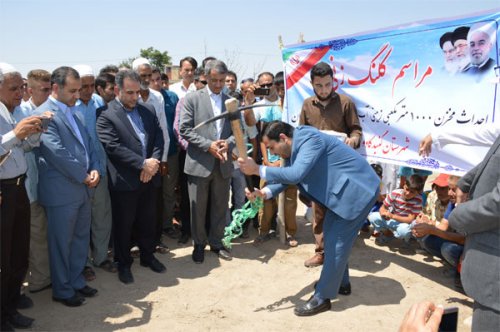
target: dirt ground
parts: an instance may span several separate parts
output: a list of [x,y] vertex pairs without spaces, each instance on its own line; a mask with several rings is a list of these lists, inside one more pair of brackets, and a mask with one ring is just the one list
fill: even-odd
[[192,246],[179,246],[176,240],[165,239],[171,250],[168,254],[156,256],[167,266],[166,274],[157,274],[146,268],[140,266],[137,259],[132,268],[136,283],[125,285],[118,281],[117,275],[96,269],[97,279],[88,284],[100,290],[97,297],[89,299],[83,307],[69,308],[52,301],[50,290],[30,295],[36,306],[22,312],[36,319],[32,330],[40,331],[262,331],[396,331],[405,313],[412,304],[426,299],[442,305],[459,307],[459,331],[470,331],[472,300],[454,289],[452,277],[448,277],[442,263],[419,252],[417,243],[413,243],[413,249],[400,249],[401,241],[393,240],[389,246],[379,246],[363,232],[356,242],[350,260],[352,292],[351,296],[341,296],[333,302],[331,311],[311,317],[296,317],[292,311],[295,306],[307,300],[313,291],[313,284],[319,277],[321,268],[305,268],[303,263],[314,251],[313,239],[310,226],[303,217],[303,206],[298,211],[298,247],[290,248],[273,239],[256,248],[251,242],[258,232],[251,227],[251,239],[235,241],[232,251],[234,257],[233,261],[221,261],[213,253],[206,251],[204,264],[198,265],[191,260]]

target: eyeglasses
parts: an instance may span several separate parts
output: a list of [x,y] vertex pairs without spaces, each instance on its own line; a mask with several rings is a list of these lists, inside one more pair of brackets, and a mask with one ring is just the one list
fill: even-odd
[[273,85],[273,83],[269,83],[267,84],[261,84],[260,87],[263,88],[271,88]]

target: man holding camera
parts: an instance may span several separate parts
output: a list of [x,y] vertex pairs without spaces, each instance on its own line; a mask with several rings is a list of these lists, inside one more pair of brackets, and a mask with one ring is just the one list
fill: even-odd
[[4,63],[0,63],[0,156],[0,183],[1,201],[0,205],[1,260],[1,331],[13,331],[13,328],[30,328],[34,320],[21,314],[17,310],[20,297],[20,290],[28,268],[30,229],[30,206],[25,187],[27,164],[24,151],[39,144],[40,133],[42,132],[42,123],[39,116],[31,116],[17,122],[13,116],[14,109],[20,105],[23,95],[23,82],[21,74],[11,65]]

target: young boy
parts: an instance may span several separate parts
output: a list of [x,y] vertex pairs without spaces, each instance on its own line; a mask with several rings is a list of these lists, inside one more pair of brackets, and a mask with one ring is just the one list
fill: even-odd
[[422,199],[421,194],[424,186],[424,182],[421,176],[415,174],[410,176],[409,180],[405,183],[403,189],[397,189],[391,192],[385,199],[383,204],[378,212],[371,213],[368,218],[375,230],[382,234],[376,240],[376,244],[385,244],[391,239],[383,234],[383,230],[391,230],[396,238],[402,238],[407,245],[411,236],[411,225],[422,209]]

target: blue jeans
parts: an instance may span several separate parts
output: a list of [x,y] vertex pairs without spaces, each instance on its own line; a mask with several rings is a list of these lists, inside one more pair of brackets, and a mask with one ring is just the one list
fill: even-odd
[[411,234],[411,224],[406,223],[402,223],[392,219],[387,220],[382,217],[379,212],[372,212],[368,217],[368,219],[373,226],[376,231],[382,231],[386,229],[391,230],[396,238],[400,238],[406,240],[404,241],[409,241]]
[[436,236],[432,235],[427,235],[420,239],[419,241],[422,247],[431,254],[445,260],[447,262],[453,267],[457,267],[461,255],[463,251],[463,246],[459,244],[452,242],[446,240]]

